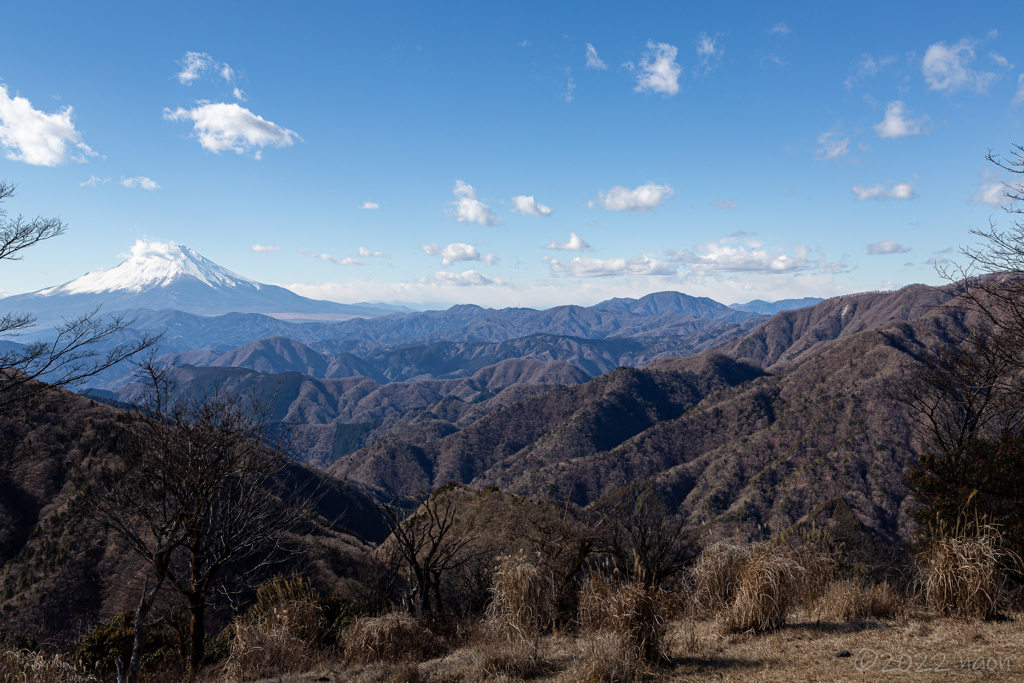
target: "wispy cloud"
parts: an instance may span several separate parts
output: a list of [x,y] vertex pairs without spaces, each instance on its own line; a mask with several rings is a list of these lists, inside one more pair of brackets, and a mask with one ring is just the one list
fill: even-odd
[[545,249],[552,250],[583,251],[591,251],[592,247],[575,233],[571,231],[569,240],[564,243],[557,243],[553,238],[550,244],[544,247]]
[[911,183],[898,183],[888,188],[881,184],[868,187],[858,185],[854,185],[850,190],[857,195],[857,201],[874,200],[888,200],[892,199],[901,200],[914,200],[917,196]]
[[586,67],[602,70],[607,70],[607,65],[599,56],[594,46],[590,43],[586,43]]
[[902,246],[898,241],[891,240],[869,244],[867,247],[867,253],[870,255],[884,255],[906,253],[911,251],[911,248]]
[[779,22],[769,29],[769,32],[774,34],[783,35],[783,36],[788,35],[791,31],[787,24],[784,22]]
[[678,79],[682,68],[675,62],[678,52],[677,47],[664,43],[655,44],[652,40],[647,42],[647,51],[640,62],[639,67],[635,67],[630,63],[626,63],[627,67],[637,72],[637,84],[633,90],[640,92],[658,92],[670,96],[677,94],[679,90]]
[[475,189],[470,185],[461,180],[457,180],[453,192],[457,199],[449,204],[453,208],[450,214],[460,222],[470,222],[489,227],[502,225],[502,219],[494,214],[488,206],[479,201]]
[[512,198],[513,204],[512,212],[524,215],[528,215],[540,217],[548,217],[553,213],[552,209],[545,205],[537,203],[533,196],[520,195]]
[[151,191],[161,189],[161,186],[149,178],[144,176],[138,176],[136,177],[126,178],[122,177],[120,184],[127,188],[139,188]]
[[925,264],[936,266],[948,263],[948,259],[939,256],[928,259]]
[[974,43],[965,38],[955,45],[949,46],[942,42],[935,43],[928,48],[922,62],[922,72],[930,89],[950,93],[965,89],[973,90],[979,93],[985,93],[998,76],[994,73],[976,71],[968,67],[975,59]]
[[390,253],[382,251],[373,251],[364,247],[359,247],[359,256],[364,257],[381,258],[390,259]]
[[881,138],[899,138],[919,135],[929,131],[922,129],[928,119],[927,115],[916,119],[906,118],[911,112],[905,109],[905,104],[898,100],[887,104],[883,120],[873,127]]
[[281,247],[271,246],[266,246],[258,244],[251,245],[251,250],[255,252],[261,253],[270,254],[276,253],[281,251]]
[[870,54],[866,53],[861,55],[858,65],[857,71],[846,79],[843,83],[848,90],[852,89],[855,82],[862,77],[867,76],[872,77],[890,65],[897,61],[895,56],[883,56],[876,59]]
[[1011,102],[1012,105],[1018,105],[1024,102],[1024,72],[1018,76],[1017,91],[1014,97]]
[[651,182],[631,190],[625,187],[616,186],[605,192],[600,192],[598,200],[590,200],[587,207],[592,208],[599,206],[609,210],[636,214],[641,213],[653,213],[655,209],[669,199],[675,194],[669,185],[658,185]]
[[340,259],[336,259],[325,253],[320,253],[320,254],[300,249],[299,253],[303,255],[312,257],[323,261],[332,263],[341,266],[364,266],[366,264],[354,258],[348,257]]
[[994,52],[990,52],[989,57],[998,65],[1005,68],[1014,69],[1015,65],[1009,62],[1007,58]]
[[722,199],[715,202],[714,205],[719,208],[727,210],[733,210],[736,208],[736,204],[730,200]]
[[379,209],[379,204],[374,202],[365,201],[357,208],[367,210],[372,210]]
[[92,174],[89,179],[79,184],[82,187],[94,187],[103,184],[109,183],[112,180],[109,178],[102,179]]
[[6,158],[13,161],[21,161],[31,165],[54,167],[70,161],[85,163],[89,157],[98,155],[82,139],[81,133],[75,129],[72,106],[66,106],[51,114],[33,108],[29,100],[21,96],[9,97],[7,86],[0,83],[0,145],[6,149]]
[[705,73],[708,73],[720,63],[724,49],[716,46],[716,42],[719,36],[710,37],[702,31],[695,42],[698,63]]
[[781,274],[808,271],[830,274],[846,270],[843,262],[828,262],[821,250],[812,251],[805,244],[798,244],[789,251],[778,247],[768,249],[761,240],[740,233],[699,245],[693,250],[680,250],[671,255],[671,261],[688,267],[691,273],[697,275],[743,273]]
[[544,257],[543,261],[547,263],[552,274],[564,274],[571,277],[584,278],[601,278],[616,277],[628,275],[672,275],[677,272],[678,266],[656,260],[646,255],[638,255],[631,258],[620,258],[598,259],[587,256],[578,256],[566,261],[551,257]]
[[848,153],[849,137],[840,137],[840,133],[835,130],[823,133],[818,136],[818,142],[820,146],[817,151],[817,158],[820,160],[830,160],[838,158]]
[[488,277],[474,270],[470,270],[462,272],[454,272],[438,271],[431,277],[422,277],[417,280],[422,284],[435,284],[446,286],[468,287],[473,286],[509,286],[508,282],[499,277]]
[[[211,57],[207,52],[186,52],[185,57],[178,62],[182,69],[176,76],[181,84],[188,86],[208,73],[219,75],[226,83],[231,83],[235,77],[234,71],[228,64],[219,62]],[[242,99],[240,90],[236,89],[236,97]]]

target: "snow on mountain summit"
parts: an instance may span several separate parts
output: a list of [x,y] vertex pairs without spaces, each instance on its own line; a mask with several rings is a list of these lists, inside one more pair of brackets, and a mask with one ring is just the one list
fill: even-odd
[[215,289],[238,287],[260,289],[260,284],[226,269],[210,261],[188,247],[169,242],[137,240],[128,259],[114,268],[92,272],[62,285],[42,290],[36,293],[41,296],[64,294],[93,294],[111,292],[137,293],[159,287],[164,287],[183,280],[198,282]]

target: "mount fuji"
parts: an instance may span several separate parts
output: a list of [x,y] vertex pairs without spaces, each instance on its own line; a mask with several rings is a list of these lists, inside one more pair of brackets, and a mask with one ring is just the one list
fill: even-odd
[[88,313],[100,305],[104,314],[130,309],[175,310],[202,316],[212,316],[230,313],[258,313],[281,319],[300,321],[337,321],[386,315],[395,311],[382,307],[342,304],[305,298],[282,287],[260,283],[225,269],[182,244],[138,241],[132,248],[130,257],[114,268],[92,272],[62,285],[3,299],[0,308],[6,311],[29,312],[37,317],[41,327]]

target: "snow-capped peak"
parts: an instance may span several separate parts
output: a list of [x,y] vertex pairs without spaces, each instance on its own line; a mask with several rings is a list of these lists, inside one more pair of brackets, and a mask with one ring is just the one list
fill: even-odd
[[146,241],[138,240],[132,248],[130,258],[114,268],[92,272],[63,285],[42,290],[37,295],[98,293],[119,291],[135,293],[158,287],[165,287],[174,282],[182,280],[196,281],[215,289],[225,287],[235,288],[239,285],[260,289],[259,283],[232,272],[210,261],[191,249],[173,242]]

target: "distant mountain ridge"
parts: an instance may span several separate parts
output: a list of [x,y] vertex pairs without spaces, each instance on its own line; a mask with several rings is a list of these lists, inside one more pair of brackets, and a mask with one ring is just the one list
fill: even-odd
[[308,299],[281,287],[260,283],[223,268],[185,246],[140,240],[135,245],[129,258],[114,268],[92,272],[61,285],[4,299],[2,306],[7,310],[32,312],[42,325],[52,325],[64,318],[73,318],[90,312],[99,306],[107,313],[130,309],[146,308],[155,310],[172,309],[204,316],[232,313],[259,313],[280,318],[341,320],[387,315],[391,310]]
[[782,311],[793,310],[813,306],[825,300],[817,297],[806,297],[801,299],[788,299],[771,302],[758,299],[749,302],[745,304],[734,303],[727,306],[734,310],[755,313],[761,315],[773,315]]

